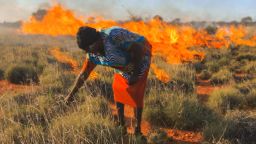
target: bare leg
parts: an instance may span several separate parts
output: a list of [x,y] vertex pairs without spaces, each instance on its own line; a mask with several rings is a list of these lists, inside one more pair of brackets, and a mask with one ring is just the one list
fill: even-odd
[[118,117],[119,125],[124,126],[125,126],[124,117],[124,104],[117,102],[116,101],[116,105],[118,113]]
[[135,116],[136,120],[135,133],[136,134],[141,134],[141,120],[142,116],[143,108],[138,108],[138,107],[134,109]]

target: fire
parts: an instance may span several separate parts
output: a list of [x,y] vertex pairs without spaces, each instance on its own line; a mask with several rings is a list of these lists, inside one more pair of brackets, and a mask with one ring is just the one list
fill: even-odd
[[69,10],[64,9],[61,5],[56,5],[48,10],[48,11],[41,21],[39,21],[34,17],[32,16],[29,21],[22,24],[22,32],[26,33],[27,34],[44,34],[56,36],[61,34],[62,35],[74,35],[79,27],[84,25],[84,22],[80,19],[76,18],[73,12]]
[[[70,35],[75,36],[77,29],[81,26],[90,26],[98,29],[98,30],[109,27],[114,26],[119,26],[140,34],[144,36],[149,40],[152,45],[152,50],[153,56],[156,55],[163,57],[167,63],[172,64],[178,64],[187,61],[191,61],[195,59],[202,60],[204,57],[204,53],[198,51],[197,52],[195,48],[200,47],[218,48],[227,47],[231,45],[239,45],[256,46],[256,35],[251,37],[247,37],[247,32],[245,27],[241,26],[233,26],[219,27],[216,34],[208,34],[206,30],[202,28],[197,29],[191,26],[185,25],[173,25],[169,23],[162,21],[159,19],[153,19],[149,21],[136,21],[118,22],[111,20],[106,20],[102,18],[96,17],[97,18],[91,17],[84,21],[80,18],[77,18],[73,12],[64,8],[60,5],[55,5],[47,11],[46,15],[44,16],[42,20],[38,20],[37,21],[35,17],[31,17],[29,21],[23,22],[22,26],[21,31],[26,34],[44,34],[56,36],[61,35]],[[190,48],[194,48],[193,52]],[[153,68],[157,68],[154,65]]]
[[59,48],[54,48],[50,50],[50,54],[54,56],[59,62],[68,64],[72,67],[73,71],[73,72],[77,73],[78,69],[78,63],[73,59],[67,55],[65,55],[65,54],[61,52]]
[[152,69],[157,78],[161,81],[165,83],[168,83],[171,79],[169,75],[163,70],[157,67],[156,64],[152,63],[151,66]]
[[[61,52],[59,48],[54,48],[50,50],[50,54],[54,56],[59,62],[67,64],[71,66],[72,68],[72,72],[76,74],[79,74],[80,70],[79,69],[78,62],[66,54],[65,54],[62,52]],[[98,78],[99,77],[101,76],[96,72],[92,71],[89,77],[90,80],[93,80]]]
[[216,37],[225,44],[226,48],[227,47],[231,44],[238,45],[244,45],[254,47],[256,46],[256,41],[255,39],[256,35],[252,36],[251,38],[247,38],[248,32],[247,32],[245,27],[240,25],[241,26],[235,27],[236,26],[225,27],[219,28],[216,34]]

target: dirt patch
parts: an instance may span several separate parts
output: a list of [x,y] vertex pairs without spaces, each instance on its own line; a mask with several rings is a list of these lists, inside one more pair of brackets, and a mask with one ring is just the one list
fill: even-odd
[[203,102],[206,102],[207,101],[209,96],[213,91],[219,89],[221,89],[225,86],[210,86],[212,85],[206,86],[202,86],[198,85],[197,87],[196,85],[196,92],[199,100]]
[[32,91],[36,89],[37,89],[38,86],[35,86],[31,85],[33,86],[23,85],[19,85],[13,84],[5,80],[1,80],[0,83],[0,96],[4,94],[4,93],[11,92],[18,93],[16,92],[21,92]]
[[196,92],[199,100],[203,102],[206,102],[207,101],[210,94],[215,90],[220,89],[224,87],[225,87],[225,85],[221,85],[215,86],[211,85],[211,84],[210,80],[203,80],[198,77],[200,76],[197,76],[196,79]]
[[240,81],[251,79],[256,78],[256,74],[250,74],[243,72],[238,72],[240,73],[236,73],[233,75],[235,80],[239,82]]

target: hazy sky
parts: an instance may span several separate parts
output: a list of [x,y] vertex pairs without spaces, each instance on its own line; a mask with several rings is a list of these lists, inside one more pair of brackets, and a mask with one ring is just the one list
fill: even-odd
[[169,20],[176,18],[180,18],[184,21],[197,20],[224,20],[228,21],[235,20],[239,20],[243,17],[247,16],[251,16],[256,21],[256,0],[0,0],[0,22],[4,21],[8,21],[25,20],[30,16],[32,12],[36,11],[40,7],[48,4],[50,5],[56,1],[62,4],[66,7],[75,11],[80,15],[88,16],[91,15],[99,15],[103,16],[107,18],[116,19],[128,19],[129,13],[137,16],[146,17],[151,17],[155,15],[161,15],[164,19]]

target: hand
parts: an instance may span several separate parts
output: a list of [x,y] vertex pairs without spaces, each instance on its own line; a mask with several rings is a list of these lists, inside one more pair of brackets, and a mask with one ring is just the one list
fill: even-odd
[[139,79],[138,76],[131,76],[128,82],[129,85],[131,85],[135,84],[138,80]]

